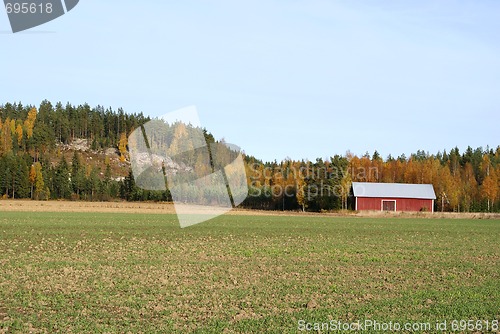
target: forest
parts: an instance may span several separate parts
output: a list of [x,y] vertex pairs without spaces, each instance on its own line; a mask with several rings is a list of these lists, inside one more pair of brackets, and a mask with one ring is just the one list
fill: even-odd
[[[136,186],[129,162],[127,138],[133,130],[151,119],[140,113],[127,113],[122,109],[105,108],[101,106],[91,107],[87,104],[76,106],[59,102],[55,104],[45,100],[39,106],[25,105],[19,102],[0,104],[0,198],[48,200],[52,199],[102,201],[124,200],[131,201],[171,201],[170,191],[144,190]],[[241,206],[258,209],[319,211],[348,209],[350,205],[350,186],[353,181],[366,182],[432,183],[436,193],[435,211],[476,212],[500,212],[500,146],[493,148],[488,147],[468,148],[461,153],[457,147],[432,154],[422,149],[410,155],[381,157],[377,151],[358,156],[348,152],[342,155],[336,154],[327,159],[319,158],[313,161],[287,159],[283,161],[264,162],[253,156],[244,155],[249,191],[248,197]],[[88,150],[66,149],[74,140],[85,140],[88,144]],[[209,131],[203,129],[206,141],[210,143],[219,143]],[[114,153],[110,156],[101,153],[110,149]],[[89,157],[90,152],[96,153]]]

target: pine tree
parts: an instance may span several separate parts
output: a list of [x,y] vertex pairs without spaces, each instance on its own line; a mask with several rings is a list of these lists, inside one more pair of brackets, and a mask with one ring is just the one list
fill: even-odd
[[74,193],[75,193],[79,196],[81,192],[85,191],[85,182],[86,180],[85,175],[85,171],[80,161],[79,155],[77,151],[75,151],[73,155],[72,161],[71,174],[71,183]]
[[46,189],[42,171],[42,167],[40,163],[41,162],[36,162],[34,166],[35,170],[35,196],[34,196],[36,200],[45,199],[47,198]]
[[69,167],[63,154],[61,159],[56,168],[54,178],[54,190],[56,198],[62,198],[69,199],[72,192],[71,190],[71,186],[69,174]]
[[103,196],[103,199],[108,200],[110,199],[111,195],[112,174],[112,172],[110,162],[108,157],[106,157],[106,161],[105,166],[106,166],[104,174],[104,178],[102,182],[101,187],[102,191],[101,192]]
[[28,175],[29,177],[29,170],[26,161],[23,156],[16,156],[15,162],[17,166],[14,171],[13,194],[13,198],[27,198],[30,193],[29,180]]
[[120,191],[122,198],[126,199],[127,200],[132,200],[136,198],[136,189],[135,180],[131,169],[130,168],[128,176],[126,176],[123,182],[122,182]]
[[15,159],[15,157],[12,152],[7,153],[9,154],[4,155],[4,181],[3,186],[5,190],[5,196],[8,197],[14,195],[15,195],[15,188],[13,188],[15,179],[15,174],[17,167]]
[[87,169],[87,176],[85,182],[85,192],[90,196],[90,200],[92,201],[96,200],[97,194],[97,192],[100,188],[100,182],[98,174],[99,174],[99,170],[95,168],[93,168],[89,166]]

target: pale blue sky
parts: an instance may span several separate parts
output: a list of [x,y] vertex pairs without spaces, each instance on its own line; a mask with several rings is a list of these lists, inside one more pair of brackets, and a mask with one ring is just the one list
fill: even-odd
[[462,150],[469,146],[499,145],[500,96],[500,1],[457,0],[373,1],[297,1],[119,1],[81,0],[78,6],[61,18],[23,33],[11,34],[6,12],[0,12],[1,59],[3,68],[0,84],[0,101],[36,104],[45,99],[55,102],[123,107],[125,111],[157,116],[190,105],[197,105],[202,124],[217,137],[240,146],[247,152],[265,160],[282,159],[288,156],[295,159],[312,159],[344,153],[348,150],[360,155],[377,149],[383,156],[408,154],[422,148],[431,153],[457,146]]

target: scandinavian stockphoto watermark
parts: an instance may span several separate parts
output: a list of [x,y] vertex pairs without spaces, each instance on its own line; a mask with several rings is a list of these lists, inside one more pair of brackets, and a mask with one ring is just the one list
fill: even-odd
[[65,14],[74,8],[78,4],[79,0],[23,0],[19,1],[13,0],[4,0],[5,9],[9,19],[13,34],[22,31],[44,24],[57,18]]
[[[299,190],[309,202],[315,198],[324,196],[341,198],[349,195],[351,181],[364,182],[368,180],[379,180],[379,171],[377,167],[351,167],[347,166],[343,168],[333,165],[316,167],[312,164],[303,163],[298,166],[288,165],[286,167],[274,165],[270,165],[266,166],[261,163],[250,163],[248,177],[251,189],[248,197],[283,197],[294,197]],[[351,180],[348,182],[339,182],[331,185],[330,180]],[[293,182],[289,182],[289,176],[292,176]]]
[[248,188],[243,156],[237,146],[223,142],[214,142],[208,139],[208,135],[202,127],[195,107],[189,107],[166,114],[158,119],[154,119],[135,129],[128,138],[128,142],[132,171],[136,185],[142,189],[163,191],[169,188],[181,228],[200,223],[224,214],[244,201],[248,194]]

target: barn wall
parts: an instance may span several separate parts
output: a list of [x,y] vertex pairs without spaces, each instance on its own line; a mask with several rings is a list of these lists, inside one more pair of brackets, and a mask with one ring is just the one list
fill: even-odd
[[432,199],[424,199],[402,198],[375,198],[357,197],[357,210],[361,211],[364,210],[374,210],[381,211],[382,200],[396,200],[396,211],[419,211],[424,207],[428,212],[432,211]]

